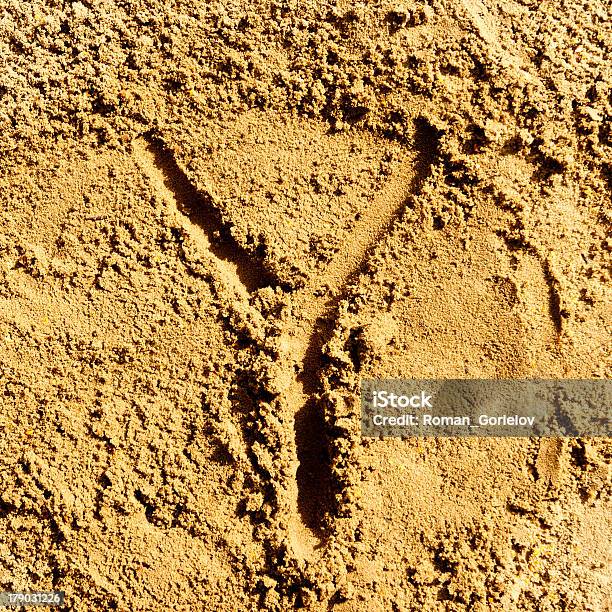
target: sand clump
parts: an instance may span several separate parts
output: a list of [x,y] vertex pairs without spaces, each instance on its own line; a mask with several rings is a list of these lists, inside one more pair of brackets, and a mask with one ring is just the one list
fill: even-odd
[[298,608],[317,610],[605,610],[610,604],[610,446],[607,440],[451,439],[365,440],[359,435],[358,381],[370,377],[527,378],[606,378],[610,376],[611,131],[610,9],[605,1],[546,3],[443,0],[363,3],[333,2],[60,2],[38,0],[26,4],[7,0],[0,11],[0,339],[0,432],[0,590],[64,590],[69,610],[284,610]]

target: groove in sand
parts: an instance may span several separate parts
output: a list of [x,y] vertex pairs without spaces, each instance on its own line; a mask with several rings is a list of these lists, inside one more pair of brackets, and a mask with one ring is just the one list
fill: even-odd
[[218,269],[222,280],[247,302],[249,294],[262,287],[274,284],[273,280],[258,261],[234,241],[218,210],[213,204],[211,197],[197,190],[176,162],[172,153],[158,140],[140,138],[132,143],[136,163],[160,196],[181,214],[177,216],[183,227],[196,243],[203,253],[207,253]]
[[[293,469],[294,477],[287,485],[287,504],[290,510],[289,536],[296,557],[311,558],[324,539],[321,526],[323,515],[331,506],[332,486],[329,462],[327,455],[324,418],[317,403],[318,372],[321,368],[322,348],[328,337],[337,307],[348,287],[361,271],[373,249],[384,237],[402,211],[408,197],[416,191],[429,172],[435,153],[435,136],[417,121],[414,155],[410,157],[365,210],[355,224],[346,249],[337,253],[322,275],[311,278],[304,288],[292,294],[293,312],[298,313],[289,322],[282,336],[288,353],[283,361],[292,381],[285,395],[286,421],[294,423],[297,454]],[[258,261],[236,243],[209,196],[196,190],[170,153],[160,141],[140,139],[132,143],[136,163],[160,196],[179,212],[182,225],[203,252],[207,254],[217,268],[221,279],[246,308],[250,308],[249,299],[251,293],[262,287],[278,285]]]

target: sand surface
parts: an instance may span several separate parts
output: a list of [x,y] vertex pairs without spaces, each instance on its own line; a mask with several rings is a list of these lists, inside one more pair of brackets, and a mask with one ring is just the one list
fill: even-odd
[[362,439],[359,429],[359,380],[370,377],[525,378],[609,378],[612,374],[612,126],[612,10],[608,1],[444,0],[393,2],[198,1],[110,0],[79,2],[2,0],[0,16],[0,591],[64,590],[67,610],[314,610],[318,611],[609,610],[612,603],[612,447],[607,439]]

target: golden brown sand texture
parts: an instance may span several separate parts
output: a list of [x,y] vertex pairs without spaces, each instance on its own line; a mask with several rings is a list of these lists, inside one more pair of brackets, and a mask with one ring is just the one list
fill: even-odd
[[0,19],[0,591],[65,591],[64,610],[479,611],[609,610],[612,603],[612,447],[606,438],[363,438],[360,433],[359,387],[364,378],[609,378],[612,373],[612,265],[612,12],[609,2],[456,0],[389,2],[213,2],[4,0]]

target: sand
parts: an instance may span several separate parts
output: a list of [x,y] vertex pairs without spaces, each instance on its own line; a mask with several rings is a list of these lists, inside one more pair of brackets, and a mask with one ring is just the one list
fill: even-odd
[[612,604],[611,446],[608,439],[364,439],[359,430],[359,380],[372,377],[505,378],[610,378],[611,360],[612,16],[609,3],[449,0],[394,2],[204,2],[3,0],[0,17],[0,591],[63,590],[66,610],[575,610],[608,610]]

